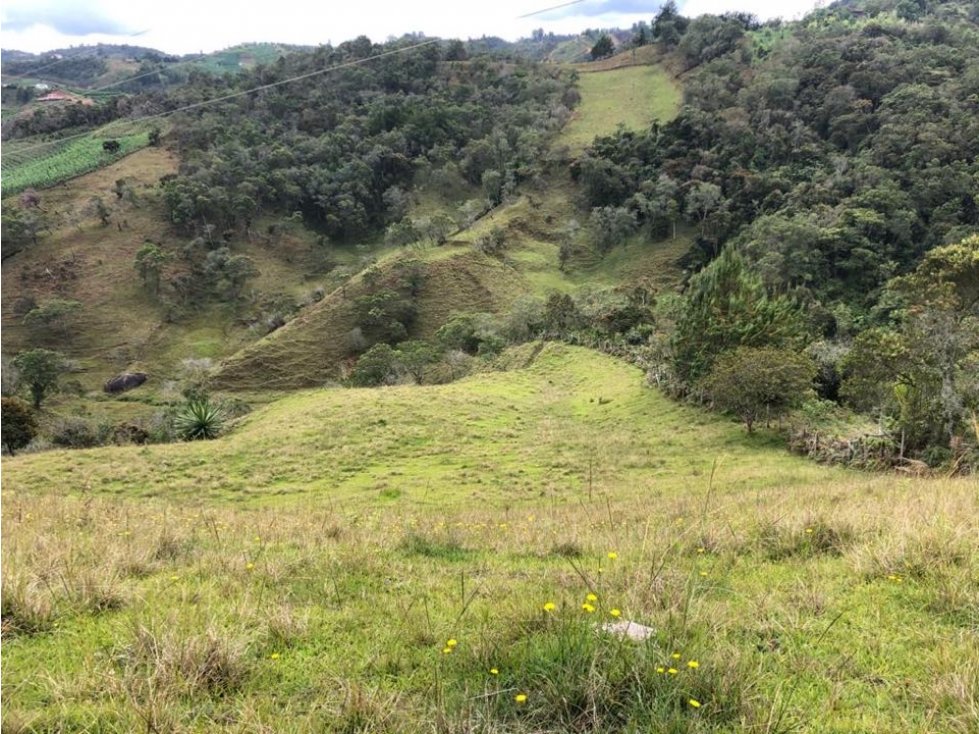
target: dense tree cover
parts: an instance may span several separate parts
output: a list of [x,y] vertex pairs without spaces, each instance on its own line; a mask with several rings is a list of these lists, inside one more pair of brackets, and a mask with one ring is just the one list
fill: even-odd
[[859,334],[842,364],[844,378],[841,393],[852,404],[889,420],[900,434],[901,452],[922,452],[936,460],[955,459],[963,441],[976,427],[976,416],[979,411],[979,237],[973,237],[961,243],[932,249],[913,273],[890,281],[884,300],[890,308],[887,319]]
[[[749,16],[732,15],[684,20],[669,3],[652,22],[653,38],[675,51],[688,69],[684,105],[677,119],[644,132],[623,131],[596,141],[586,155],[571,165],[588,207],[623,222],[627,211],[651,237],[666,237],[676,220],[685,220],[699,235],[687,262],[694,274],[675,311],[662,361],[677,392],[697,391],[731,373],[738,348],[805,347],[818,356],[821,391],[884,418],[899,434],[903,455],[955,460],[962,441],[975,441],[970,418],[977,405],[971,371],[976,372],[975,316],[963,298],[924,296],[947,287],[934,276],[969,270],[979,219],[979,12],[960,0],[925,3],[879,0],[862,5],[840,4],[813,13],[800,23],[762,28]],[[595,236],[596,244],[611,248],[617,238]]]
[[[420,41],[413,37],[380,46],[363,37],[334,48],[325,46],[309,54],[294,54],[238,78],[236,88],[250,88],[332,67],[338,70],[239,98],[183,116],[178,140],[184,159],[179,175],[165,184],[165,199],[171,222],[190,234],[209,224],[247,230],[261,211],[300,212],[308,224],[337,240],[359,239],[400,220],[404,213],[403,193],[419,175],[452,187],[481,186],[492,203],[498,202],[505,189],[536,174],[548,135],[568,117],[564,103],[572,81],[565,72],[525,62],[503,63],[480,58],[447,62],[438,43],[358,64],[366,58]],[[199,85],[190,85],[182,94],[190,96]]]
[[[843,8],[819,11],[801,23],[786,27],[786,36],[763,60],[753,57],[749,20],[704,17],[689,22],[678,44],[685,59],[697,64],[686,84],[684,108],[675,120],[644,133],[623,132],[601,140],[572,169],[584,187],[588,206],[623,206],[634,210],[640,222],[662,233],[671,209],[698,227],[701,263],[716,256],[723,244],[733,241],[771,289],[793,293],[820,315],[822,327],[831,335],[838,326],[831,312],[841,302],[865,315],[872,309],[886,280],[913,267],[930,247],[962,239],[979,227],[979,26],[958,15],[954,22],[928,12],[912,24],[888,14],[854,23]],[[717,45],[701,37],[727,26],[737,29],[722,51],[705,51]],[[944,11],[962,3],[933,3]]]

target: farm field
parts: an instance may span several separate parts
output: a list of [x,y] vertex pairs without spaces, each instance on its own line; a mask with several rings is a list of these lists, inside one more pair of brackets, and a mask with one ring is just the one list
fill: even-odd
[[[18,193],[28,188],[45,188],[109,165],[149,144],[148,132],[134,132],[117,136],[93,134],[67,141],[55,141],[43,144],[33,140],[23,142],[11,141],[4,144],[2,195],[6,196]],[[109,139],[116,140],[120,146],[117,151],[110,153],[103,149],[103,142]]]
[[[509,351],[496,371],[440,387],[302,391],[251,413],[228,436],[213,442],[49,453],[5,459],[3,530],[4,730],[501,732],[628,731],[971,732],[977,714],[979,587],[976,583],[979,497],[973,482],[863,474],[822,467],[785,453],[765,431],[750,437],[736,424],[669,401],[645,386],[641,371],[589,350],[541,343]],[[640,644],[596,631],[597,624],[627,619],[653,627],[654,635]]]

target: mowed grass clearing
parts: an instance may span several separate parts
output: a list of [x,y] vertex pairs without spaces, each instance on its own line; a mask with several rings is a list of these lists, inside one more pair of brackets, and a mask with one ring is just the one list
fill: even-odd
[[605,71],[585,71],[585,67],[579,67],[580,75],[578,85],[581,101],[571,120],[562,131],[557,142],[568,146],[574,152],[579,152],[592,143],[595,137],[612,134],[621,125],[628,130],[645,130],[655,120],[665,123],[672,119],[679,110],[682,94],[681,88],[664,69],[657,65],[642,65],[617,68]]
[[[976,716],[979,500],[974,482],[877,476],[821,467],[784,453],[763,435],[749,438],[737,425],[673,403],[644,386],[640,370],[587,350],[547,343],[508,352],[511,371],[478,375],[444,387],[303,391],[255,412],[225,438],[208,443],[48,453],[5,460],[3,513],[4,727],[11,730],[499,732],[970,731]],[[595,623],[627,618],[654,627],[655,635],[639,645],[595,632]]]

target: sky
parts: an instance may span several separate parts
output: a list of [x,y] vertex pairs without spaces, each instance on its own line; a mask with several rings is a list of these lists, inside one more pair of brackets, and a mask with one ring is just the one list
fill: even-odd
[[[307,45],[336,44],[365,34],[377,42],[412,31],[434,36],[463,39],[492,35],[514,40],[538,28],[557,33],[577,33],[587,28],[628,27],[638,20],[651,20],[661,0],[512,0],[477,2],[358,0],[351,2],[292,0],[250,4],[222,0],[17,0],[4,0],[0,13],[0,47],[33,52],[99,43],[125,43],[148,47],[175,54],[209,52],[246,42],[267,41]],[[788,19],[799,18],[817,4],[817,0],[677,0],[682,12],[688,16],[737,10],[752,12],[762,19],[781,17]]]

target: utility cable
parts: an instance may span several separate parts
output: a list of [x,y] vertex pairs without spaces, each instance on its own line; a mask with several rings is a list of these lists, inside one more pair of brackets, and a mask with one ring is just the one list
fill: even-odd
[[[439,38],[384,52],[375,55],[338,64],[274,82],[189,104],[175,109],[131,119],[117,119],[98,129],[102,131],[115,125],[131,125],[207,106],[263,91],[349,67],[360,65],[378,59],[404,53],[441,42]],[[59,143],[90,136],[93,131],[88,131],[27,146],[17,148],[16,153],[21,153]]]

